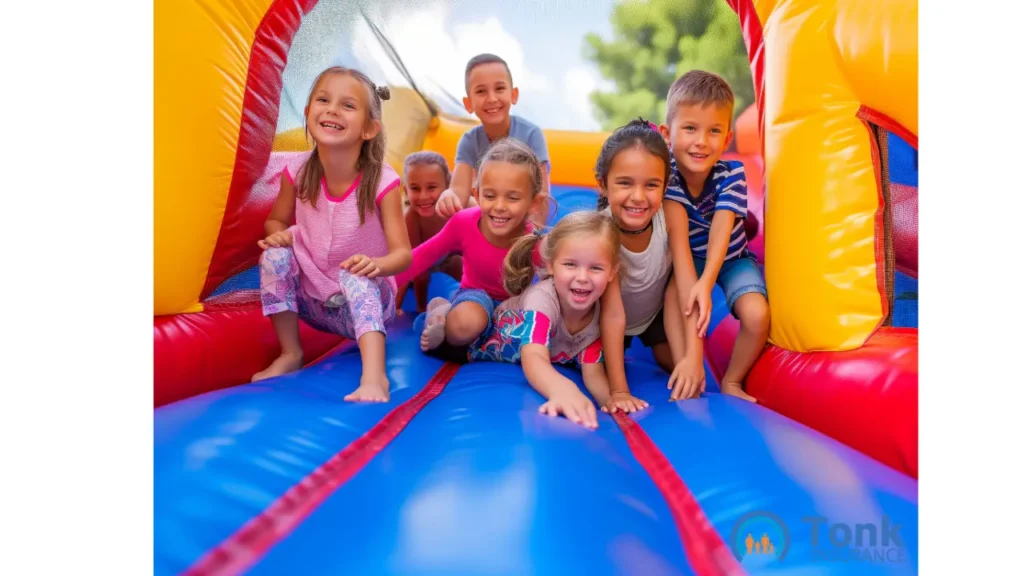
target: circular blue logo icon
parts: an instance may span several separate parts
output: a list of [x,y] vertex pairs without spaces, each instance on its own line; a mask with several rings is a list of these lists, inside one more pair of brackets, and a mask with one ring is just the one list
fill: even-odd
[[783,561],[790,548],[790,536],[788,528],[779,516],[768,511],[758,510],[743,515],[735,524],[731,534],[730,545],[735,555],[743,565],[754,565],[761,566]]

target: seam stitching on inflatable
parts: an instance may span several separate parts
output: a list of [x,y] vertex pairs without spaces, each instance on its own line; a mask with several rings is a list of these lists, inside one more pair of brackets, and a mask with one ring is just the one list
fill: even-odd
[[697,500],[667,459],[639,424],[623,413],[619,412],[613,415],[634,455],[654,482],[665,499],[672,513],[685,553],[694,572],[700,576],[735,576],[747,574],[731,551],[711,524]]
[[233,534],[205,554],[183,573],[190,576],[206,575],[239,574],[249,568],[277,543],[290,533],[324,501],[360,470],[398,435],[422,408],[442,392],[459,368],[458,364],[448,362],[443,365],[417,394],[387,414],[367,432],[344,448],[292,487],[262,512],[251,519]]

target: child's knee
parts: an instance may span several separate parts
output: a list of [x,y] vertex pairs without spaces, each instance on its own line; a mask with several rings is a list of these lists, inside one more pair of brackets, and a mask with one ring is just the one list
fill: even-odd
[[742,327],[750,332],[758,334],[767,334],[770,327],[770,309],[766,298],[760,293],[752,292],[743,295],[736,301],[736,311]]
[[259,261],[260,265],[272,265],[276,267],[286,264],[290,264],[294,257],[294,253],[291,247],[270,247],[263,251],[260,256]]
[[446,331],[451,335],[463,338],[468,338],[475,337],[482,333],[486,328],[488,319],[486,312],[480,306],[470,303],[462,303],[452,308],[449,312],[446,319]]

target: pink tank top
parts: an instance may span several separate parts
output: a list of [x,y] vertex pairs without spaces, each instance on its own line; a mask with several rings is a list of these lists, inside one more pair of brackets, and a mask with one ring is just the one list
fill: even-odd
[[[361,178],[361,174],[340,198],[331,197],[328,193],[325,181],[321,180],[321,191],[315,209],[310,203],[296,199],[296,224],[289,228],[294,238],[293,250],[301,272],[300,286],[308,296],[323,302],[339,290],[338,272],[341,263],[353,255],[360,254],[373,258],[383,257],[389,253],[379,207],[385,195],[398,187],[401,178],[386,162],[382,167],[382,172],[375,203],[377,208],[373,214],[366,214],[366,223],[359,225],[357,189]],[[294,184],[292,167],[285,166],[284,175]],[[397,292],[394,276],[386,279],[391,285],[393,294]],[[296,173],[309,155],[304,153],[294,172]]]

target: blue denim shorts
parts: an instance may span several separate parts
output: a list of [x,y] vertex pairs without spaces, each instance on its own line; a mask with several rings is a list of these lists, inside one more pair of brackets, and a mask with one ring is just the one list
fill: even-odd
[[493,316],[495,310],[500,302],[494,299],[485,291],[480,289],[461,288],[455,292],[451,301],[452,308],[463,302],[472,302],[477,304],[483,308],[487,315],[487,326],[483,334],[488,334],[492,328]]
[[[735,318],[734,304],[743,294],[758,293],[767,298],[766,284],[763,275],[755,257],[748,252],[742,256],[723,262],[715,283],[723,290],[728,308]],[[703,272],[707,260],[693,255],[696,274],[699,278]]]

